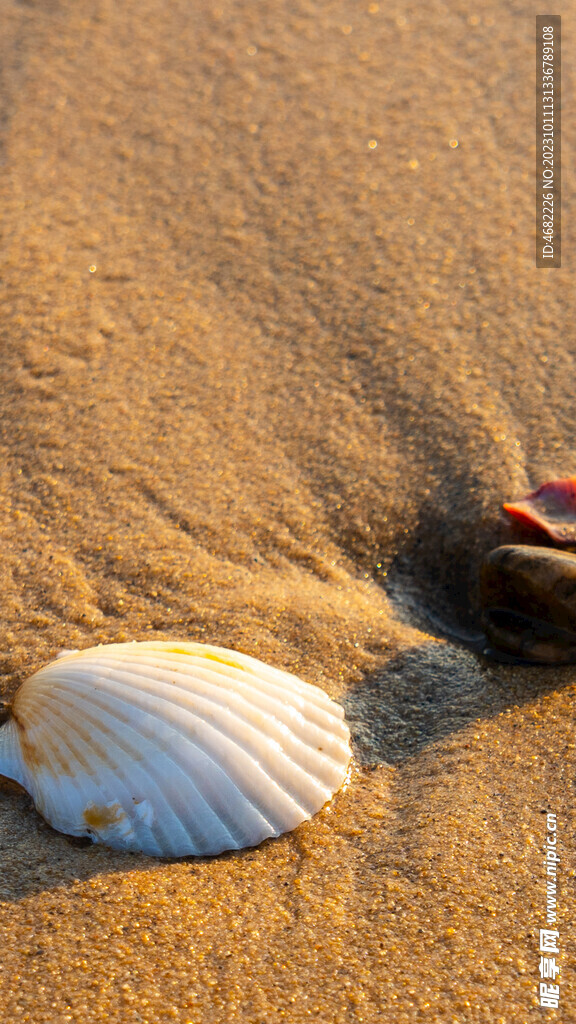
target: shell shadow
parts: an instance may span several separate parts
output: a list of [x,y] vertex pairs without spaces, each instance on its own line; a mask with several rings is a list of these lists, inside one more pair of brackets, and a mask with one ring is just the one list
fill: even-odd
[[215,861],[238,860],[239,867],[253,860],[256,854],[274,840],[267,840],[258,847],[251,847],[236,851],[226,851],[215,857],[158,858],[134,853],[118,852],[84,838],[68,836],[53,829],[35,809],[31,797],[17,784],[0,776],[0,906],[18,903],[28,898],[60,889],[66,889],[101,876],[138,874],[146,870],[164,870],[171,865],[182,866],[193,876],[198,876]]

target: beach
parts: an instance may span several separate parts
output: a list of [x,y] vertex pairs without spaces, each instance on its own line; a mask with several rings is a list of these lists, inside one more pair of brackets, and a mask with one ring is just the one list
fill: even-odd
[[[478,578],[482,558],[497,545],[526,539],[500,508],[546,481],[575,474],[573,196],[564,189],[562,269],[536,269],[534,249],[534,13],[524,5],[401,4],[265,0],[261,3],[51,0],[1,3],[2,329],[0,369],[1,699],[8,703],[23,680],[63,650],[131,640],[193,640],[238,650],[301,676],[344,706],[355,756],[349,783],[318,815],[289,834],[240,853],[171,862],[114,852],[52,831],[17,784],[0,782],[0,1019],[5,1023],[189,1024],[482,1022],[567,1021],[576,1014],[574,797],[576,668],[499,665],[465,643],[481,629]],[[558,877],[559,1009],[540,1006],[540,929],[547,929],[545,847],[550,813],[558,826]],[[572,41],[566,32],[563,80],[570,85]],[[574,126],[564,117],[563,150],[568,160]]]

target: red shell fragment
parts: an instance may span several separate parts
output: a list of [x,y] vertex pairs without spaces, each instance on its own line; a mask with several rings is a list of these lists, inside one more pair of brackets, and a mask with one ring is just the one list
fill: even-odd
[[576,476],[547,482],[517,503],[503,503],[504,510],[522,522],[546,533],[556,545],[576,545]]

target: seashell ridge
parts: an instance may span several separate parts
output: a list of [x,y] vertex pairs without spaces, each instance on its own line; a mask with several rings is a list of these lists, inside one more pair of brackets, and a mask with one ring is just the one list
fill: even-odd
[[86,836],[115,849],[166,857],[215,854],[254,845],[292,829],[315,814],[346,781],[350,759],[349,733],[341,708],[320,689],[244,654],[203,644],[157,641],[107,645],[65,654],[25,681],[15,695],[10,719],[0,728],[0,773],[19,782],[30,793],[39,812],[58,831],[77,836]]

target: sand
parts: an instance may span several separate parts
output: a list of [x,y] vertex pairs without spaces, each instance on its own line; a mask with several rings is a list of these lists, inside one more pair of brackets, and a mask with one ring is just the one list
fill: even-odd
[[[51,831],[15,784],[0,785],[0,1018],[4,1024],[291,1022],[518,1022],[574,1019],[574,973],[574,670],[489,664],[452,638],[478,628],[477,570],[485,551],[520,534],[501,518],[500,505],[551,477],[575,473],[573,196],[564,191],[562,270],[534,269],[534,13],[528,5],[352,3],[113,0],[3,1],[0,5],[2,210],[1,473],[1,696],[8,701],[20,682],[62,649],[130,639],[193,639],[234,647],[299,674],[345,704],[357,755],[351,783],[317,818],[284,837],[239,854],[169,863],[84,845]],[[547,811],[556,815],[559,849],[560,1010],[539,1007],[539,929],[546,927],[544,851]],[[572,81],[571,40],[566,38],[565,83]],[[574,129],[566,116],[563,143],[567,161]],[[573,2],[554,9],[574,19]]]

